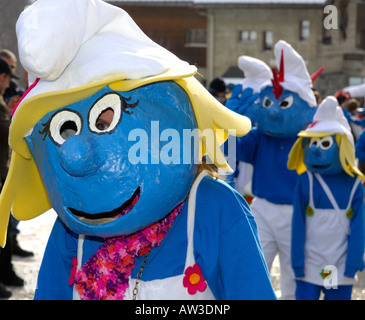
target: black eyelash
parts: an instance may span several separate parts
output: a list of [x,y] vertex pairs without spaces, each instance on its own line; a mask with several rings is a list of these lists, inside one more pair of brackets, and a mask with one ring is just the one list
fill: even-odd
[[138,106],[139,102],[139,100],[138,100],[134,103],[128,103],[132,98],[133,97],[126,98],[120,95],[118,96],[120,97],[122,104],[122,108],[123,112],[127,113],[128,114],[133,114],[133,112],[127,109],[131,108],[133,109]]
[[52,118],[52,116],[46,123],[42,123],[43,128],[44,126],[43,130],[38,130],[39,134],[43,135],[43,140],[42,138],[43,142],[49,134],[50,130],[48,129],[50,129],[50,125]]

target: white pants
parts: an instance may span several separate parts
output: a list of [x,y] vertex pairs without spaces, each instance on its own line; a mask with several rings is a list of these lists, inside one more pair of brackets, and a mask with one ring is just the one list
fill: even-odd
[[291,229],[293,210],[293,205],[279,205],[271,203],[264,199],[255,197],[251,205],[251,209],[256,221],[261,244],[263,248],[264,255],[267,265],[270,271],[274,259],[277,253],[279,255],[280,269],[280,284],[283,300],[295,300],[295,290],[296,286],[294,273],[291,266]]

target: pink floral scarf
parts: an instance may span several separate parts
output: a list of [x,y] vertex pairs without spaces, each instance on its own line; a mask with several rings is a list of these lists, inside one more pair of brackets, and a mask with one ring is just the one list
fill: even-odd
[[82,300],[116,300],[123,299],[126,290],[129,286],[128,279],[132,270],[135,266],[135,258],[140,257],[147,253],[153,248],[159,246],[171,227],[176,217],[180,212],[184,202],[176,207],[163,219],[131,235],[108,238],[95,253],[80,269],[75,275],[73,282],[77,291],[78,291]]

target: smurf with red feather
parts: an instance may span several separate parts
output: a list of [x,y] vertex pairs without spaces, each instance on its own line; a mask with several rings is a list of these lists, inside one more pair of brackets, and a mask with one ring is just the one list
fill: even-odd
[[[256,125],[245,137],[237,138],[237,160],[253,165],[252,182],[252,192],[255,197],[251,205],[251,209],[257,221],[260,239],[263,247],[265,259],[270,270],[276,254],[279,255],[280,266],[282,299],[294,299],[295,287],[294,274],[290,265],[291,225],[293,209],[292,203],[293,191],[298,176],[296,172],[289,171],[287,167],[287,161],[290,150],[296,140],[298,132],[306,128],[312,121],[313,116],[317,108],[317,104],[312,88],[312,83],[322,70],[322,68],[311,77],[308,72],[303,58],[286,42],[281,40],[276,43],[274,50],[277,68],[270,69],[266,64],[246,56],[239,57],[238,64],[246,76],[244,83],[245,90],[239,87],[235,89],[226,106],[242,114],[247,114]],[[250,81],[254,86],[254,90],[260,97],[249,104],[243,102],[251,95],[245,93],[250,87]]]

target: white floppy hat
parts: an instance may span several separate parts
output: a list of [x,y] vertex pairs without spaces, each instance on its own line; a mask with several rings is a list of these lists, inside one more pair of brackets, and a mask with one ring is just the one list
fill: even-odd
[[349,86],[343,89],[343,91],[349,93],[350,96],[354,98],[364,98],[365,96],[365,84],[359,84],[361,85]]
[[238,58],[238,66],[244,73],[244,78],[242,81],[242,86],[245,90],[245,88],[251,88],[255,92],[260,92],[262,88],[263,83],[264,83],[272,78],[272,72],[270,68],[262,61],[258,59],[243,55]]
[[346,135],[350,143],[354,146],[354,141],[349,124],[342,110],[338,105],[337,99],[333,96],[327,96],[322,102],[319,106],[313,118],[313,123],[305,130],[300,132],[297,136],[308,137],[313,137],[317,135],[322,135],[325,133],[333,134],[338,133],[342,135]]
[[278,90],[286,89],[296,93],[312,107],[318,106],[312,88],[312,83],[319,75],[323,71],[323,67],[310,76],[308,72],[303,58],[294,50],[292,46],[283,40],[279,40],[274,47],[274,53],[276,60],[277,69],[273,69],[274,73],[271,70],[263,61],[247,56],[240,56],[238,59],[238,66],[244,73],[245,77],[243,80],[242,84],[244,88],[251,87],[255,92],[259,92],[267,86],[274,86],[274,91],[278,98],[282,92],[278,93]]
[[191,68],[188,63],[181,60],[146,36],[125,11],[99,0],[39,0],[20,14],[16,27],[20,61],[25,70],[29,72],[31,81],[36,78],[40,78],[39,84],[28,94],[27,98],[47,92],[75,88],[104,79],[122,75],[128,79],[137,79],[160,74],[169,69],[179,69],[191,74]]
[[[283,40],[279,40],[274,47],[274,52],[277,68],[279,71],[278,79],[280,86],[287,90],[297,93],[302,99],[308,103],[311,108],[317,106],[316,100],[312,88],[312,80],[307,70],[306,65],[304,60],[292,46]],[[263,86],[271,85],[271,80],[266,82]]]

